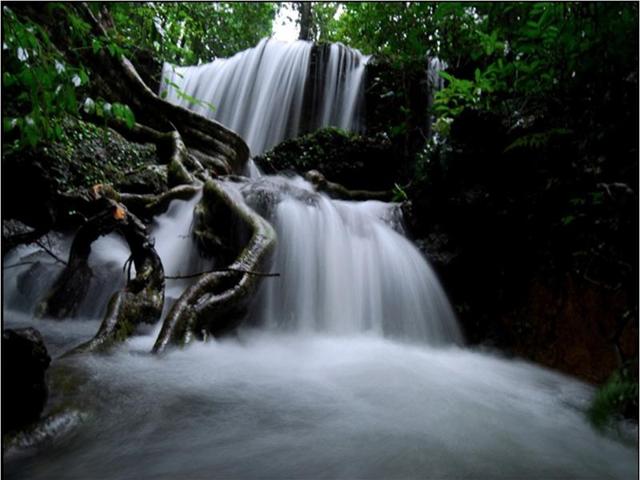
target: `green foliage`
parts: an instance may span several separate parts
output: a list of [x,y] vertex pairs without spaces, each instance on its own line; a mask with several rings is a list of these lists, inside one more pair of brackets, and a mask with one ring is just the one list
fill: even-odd
[[[215,107],[212,103],[199,99],[188,94],[177,84],[168,77],[164,78],[165,83],[168,87],[174,89],[178,98],[182,99],[189,102],[191,107],[196,106],[200,106],[205,107],[212,111],[215,111]],[[160,94],[161,98],[166,98],[169,90],[163,90]],[[181,77],[183,75],[177,74]],[[174,70],[175,73],[175,67]]]
[[322,39],[330,41],[340,41],[369,54],[382,55],[400,63],[413,59],[428,56],[436,56],[452,63],[459,63],[461,56],[475,55],[475,51],[489,48],[489,39],[493,49],[497,44],[497,39],[479,37],[479,19],[476,6],[470,3],[452,2],[348,2],[343,4],[338,18],[328,24],[328,30]]
[[559,128],[554,128],[543,132],[526,134],[518,138],[505,148],[505,153],[518,148],[522,148],[532,150],[538,150],[543,148],[549,144],[551,140],[558,136],[562,136],[572,134],[571,130]]
[[403,188],[398,184],[394,182],[393,195],[392,201],[395,202],[402,202],[408,200],[409,198],[407,194]]
[[595,427],[599,429],[604,429],[616,419],[623,415],[631,409],[637,413],[638,405],[638,382],[633,380],[623,373],[615,372],[610,378],[597,392],[588,411],[588,418]]
[[545,110],[552,99],[560,98],[581,81],[594,81],[610,68],[599,63],[599,55],[621,65],[633,57],[633,49],[624,43],[637,32],[637,5],[627,4],[596,4],[532,2],[513,4],[486,4],[476,6],[479,20],[474,31],[480,49],[474,48],[469,53],[471,60],[477,65],[473,77],[459,78],[447,78],[449,84],[436,96],[436,112],[442,116],[456,117],[464,108],[491,110],[514,110],[513,99],[518,102],[516,107],[520,116]]
[[[161,59],[174,63],[198,63],[210,60],[216,56],[227,56],[254,45],[261,38],[270,34],[276,7],[273,3],[110,3],[103,5],[112,14],[115,27],[108,32],[108,36],[96,36],[88,23],[79,16],[71,5],[55,2],[44,5],[47,15],[60,19],[57,23],[69,40],[69,51],[64,54],[55,47],[47,30],[41,25],[16,13],[23,10],[3,6],[3,93],[11,99],[9,108],[3,109],[3,132],[15,148],[32,147],[41,142],[60,139],[63,133],[61,123],[66,116],[77,117],[83,111],[104,119],[115,118],[132,127],[136,121],[130,108],[124,105],[86,97],[90,74],[86,66],[74,64],[68,58],[75,58],[73,51],[91,50],[94,54],[103,51],[112,56],[131,55],[139,49],[149,50]],[[190,101],[214,109],[213,105],[195,99],[178,89],[178,94]],[[91,8],[97,13],[99,6],[92,3]]]
[[135,117],[129,106],[116,102],[110,103],[100,98],[96,103],[91,97],[87,97],[84,102],[83,107],[84,112],[106,120],[113,119],[123,122],[128,128],[132,128],[135,124]]
[[[38,24],[19,18],[6,4],[3,8],[2,24],[3,30],[3,63],[2,86],[4,94],[12,98],[12,107],[3,111],[3,133],[18,136],[21,145],[34,146],[43,139],[51,140],[61,138],[62,132],[61,120],[65,114],[76,114],[78,107],[77,97],[80,88],[88,83],[89,75],[85,68],[68,64],[52,43],[47,32]],[[74,16],[69,16],[71,30],[80,34],[86,32],[86,24]]]
[[105,4],[114,18],[116,34],[120,44],[126,48],[134,51],[138,49],[149,50],[159,59],[176,65],[197,64],[210,61],[217,57],[226,57],[253,46],[262,38],[271,35],[272,24],[277,8],[275,3],[240,2],[146,2],[142,3],[114,2]]
[[[311,15],[309,27],[309,40],[317,42],[332,42],[335,35],[336,26],[338,25],[337,20],[343,7],[340,2],[307,2],[311,4],[310,11]],[[290,8],[297,9],[299,14],[296,20],[297,24],[301,27],[302,15],[302,2],[293,2]],[[285,8],[286,3],[280,3],[279,9]],[[293,21],[292,16],[286,16],[287,21]]]
[[[368,53],[383,55],[398,63],[406,62],[413,58],[438,57],[448,65],[447,72],[441,72],[447,86],[436,95],[434,109],[438,118],[454,119],[465,109],[513,112],[516,121],[531,112],[537,113],[580,82],[596,85],[616,68],[637,59],[636,39],[638,30],[637,3],[527,2],[498,2],[476,3],[450,2],[371,2],[343,4],[343,14],[329,23],[322,39],[342,42]],[[440,131],[447,133],[447,122],[439,124]]]
[[[96,113],[99,117],[120,119],[130,127],[136,122],[130,107],[118,103],[110,104],[104,101],[94,102],[90,97],[82,100],[90,80],[90,72],[84,65],[72,65],[52,42],[49,34],[43,26],[27,18],[22,18],[7,6],[3,6],[2,20],[3,34],[3,67],[2,88],[6,98],[10,98],[9,107],[3,110],[3,132],[14,140],[11,148],[33,147],[43,141],[61,140],[64,135],[63,123],[68,116],[78,117],[82,106],[89,113]],[[90,36],[91,27],[67,5],[53,2],[45,6],[49,15],[60,17],[72,51],[91,47],[94,53],[104,48],[110,55],[119,56],[125,51],[111,38]]]
[[339,14],[340,4],[337,2],[312,2],[312,16],[314,29],[313,30],[315,41],[320,42],[330,41],[330,37],[337,24],[337,17]]

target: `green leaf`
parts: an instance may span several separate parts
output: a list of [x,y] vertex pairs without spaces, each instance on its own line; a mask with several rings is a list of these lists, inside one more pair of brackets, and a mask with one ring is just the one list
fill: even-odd
[[5,117],[4,119],[3,117],[3,130],[4,132],[8,132],[15,128],[17,124],[17,120],[14,118],[9,117]]
[[92,50],[94,54],[98,53],[102,48],[102,45],[99,39],[98,38],[94,38],[92,41]]
[[438,75],[442,78],[446,80],[451,82],[455,80],[455,79],[453,76],[446,72],[441,70],[442,71],[438,71]]

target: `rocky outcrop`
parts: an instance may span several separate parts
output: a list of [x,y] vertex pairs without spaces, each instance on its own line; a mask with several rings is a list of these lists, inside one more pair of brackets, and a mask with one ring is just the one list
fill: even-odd
[[497,117],[468,112],[454,122],[448,144],[431,145],[424,168],[425,175],[406,189],[412,205],[405,209],[408,229],[438,272],[457,312],[469,344],[489,345],[595,383],[602,383],[618,368],[628,365],[637,379],[638,296],[637,281],[637,207],[637,179],[629,175],[624,160],[604,174],[603,164],[590,157],[590,150],[569,136],[552,138],[534,148],[506,148],[528,133],[508,131]]
[[48,393],[45,378],[45,373],[51,361],[41,335],[35,328],[24,328],[14,330],[8,329],[3,331],[2,346],[2,406],[3,434],[23,429],[39,419],[47,400]]
[[317,170],[327,176],[331,181],[339,183],[350,189],[377,190],[384,190],[392,188],[395,180],[398,166],[393,160],[391,145],[387,137],[382,134],[374,137],[368,137],[350,133],[333,128],[323,128],[313,133],[285,141],[270,151],[254,159],[257,165],[266,173],[290,171],[303,175],[310,170]]
[[33,242],[42,236],[44,232],[32,228],[20,221],[10,219],[2,221],[2,256],[14,248],[19,245]]
[[69,191],[90,187],[96,184],[105,183],[131,185],[134,191],[153,189],[166,189],[163,179],[154,174],[154,182],[142,188],[139,182],[149,180],[152,175],[146,174],[143,181],[140,177],[147,165],[156,165],[159,160],[156,147],[153,143],[140,143],[130,142],[112,129],[99,127],[89,122],[69,120],[65,127],[64,140],[14,152],[9,149],[3,149],[2,195],[5,207],[3,217],[18,219],[33,227],[45,231],[53,227],[64,227],[71,213],[59,200],[59,196]]

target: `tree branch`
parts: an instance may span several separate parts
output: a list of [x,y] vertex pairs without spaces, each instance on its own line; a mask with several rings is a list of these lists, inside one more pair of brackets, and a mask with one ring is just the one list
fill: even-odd
[[37,240],[33,243],[35,243],[48,254],[52,257],[58,262],[64,264],[62,265],[67,265],[67,262],[63,260],[52,252],[52,251],[45,246],[40,240]]
[[176,276],[165,276],[164,279],[188,279],[197,277],[202,275],[211,273],[230,272],[242,273],[252,275],[263,277],[279,277],[281,273],[270,273],[260,272],[242,269],[236,268],[224,268],[222,269],[218,269],[206,271],[188,275]]

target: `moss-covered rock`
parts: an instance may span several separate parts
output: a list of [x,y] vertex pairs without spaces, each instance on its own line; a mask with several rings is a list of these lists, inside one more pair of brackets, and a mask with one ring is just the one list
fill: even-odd
[[113,184],[119,191],[136,194],[159,194],[168,191],[168,169],[166,165],[145,164],[138,168],[125,173],[123,177],[118,181]]
[[167,177],[169,186],[174,187],[180,185],[189,185],[193,183],[193,178],[189,172],[186,168],[178,158],[173,158],[170,162],[168,166]]
[[37,147],[16,150],[10,145],[3,145],[2,162],[2,196],[5,218],[15,218],[35,227],[50,228],[56,223],[60,214],[55,200],[57,195],[72,190],[77,190],[101,183],[109,183],[113,184],[126,183],[129,173],[147,165],[157,164],[157,153],[155,144],[140,144],[128,141],[111,129],[99,127],[91,123],[77,120],[68,120],[65,124],[63,140],[52,143],[43,144]]
[[267,173],[275,173],[281,171],[292,171],[302,175],[310,170],[319,170],[330,180],[341,184],[350,189],[383,190],[393,187],[399,167],[392,154],[391,144],[386,136],[382,134],[372,137],[350,133],[334,128],[324,128],[312,133],[283,142],[270,151],[254,159],[257,165]]

